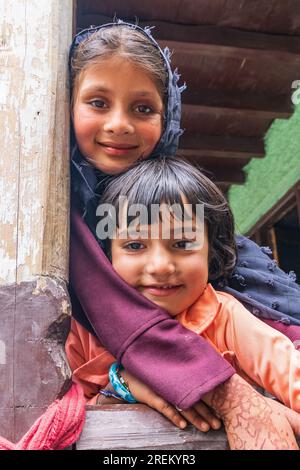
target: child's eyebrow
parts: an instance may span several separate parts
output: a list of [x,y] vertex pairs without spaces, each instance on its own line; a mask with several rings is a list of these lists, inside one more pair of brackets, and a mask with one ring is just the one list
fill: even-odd
[[133,95],[142,96],[154,96],[154,93],[146,90],[136,91],[133,90],[132,93]]
[[102,92],[106,93],[111,91],[111,90],[105,87],[99,86],[94,86],[90,85],[82,89],[82,93],[89,93],[94,92],[92,93],[98,92]]
[[[84,94],[87,93],[111,93],[114,91],[104,86],[91,85],[84,88],[80,91]],[[132,96],[141,97],[155,97],[155,93],[151,91],[145,90],[131,90],[130,93]]]

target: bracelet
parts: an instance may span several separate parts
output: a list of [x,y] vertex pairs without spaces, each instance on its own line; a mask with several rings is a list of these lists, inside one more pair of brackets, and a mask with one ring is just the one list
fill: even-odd
[[126,383],[119,373],[119,371],[123,369],[122,365],[116,362],[111,365],[109,372],[109,376],[110,382],[114,389],[117,394],[124,400],[130,403],[137,403],[137,401],[130,392]]
[[117,399],[121,401],[123,401],[122,397],[115,392],[114,392],[110,390],[101,389],[100,391],[99,389],[99,394],[101,394],[107,397],[112,397]]

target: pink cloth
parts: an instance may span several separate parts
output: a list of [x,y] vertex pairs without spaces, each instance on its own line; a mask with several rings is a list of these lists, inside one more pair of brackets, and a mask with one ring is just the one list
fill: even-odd
[[4,438],[0,437],[0,450],[60,450],[65,448],[74,443],[78,438],[82,430],[85,418],[85,401],[82,387],[78,384],[73,383],[69,391],[60,399],[55,400],[48,408],[44,414],[39,418],[36,421],[28,431],[17,444],[12,443]]

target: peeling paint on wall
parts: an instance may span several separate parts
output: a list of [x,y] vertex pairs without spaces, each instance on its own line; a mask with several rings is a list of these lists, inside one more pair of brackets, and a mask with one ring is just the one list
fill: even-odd
[[6,346],[4,342],[5,341],[0,340],[0,365],[5,365],[6,363]]
[[72,24],[73,4],[72,0],[61,2],[57,0],[0,0],[1,21],[0,26],[0,127],[5,131],[2,140],[3,150],[0,154],[0,284],[30,280],[36,274],[55,275],[66,280],[68,273],[67,257],[68,251],[69,165],[68,161],[69,147],[69,118],[67,80],[67,55],[72,36]]

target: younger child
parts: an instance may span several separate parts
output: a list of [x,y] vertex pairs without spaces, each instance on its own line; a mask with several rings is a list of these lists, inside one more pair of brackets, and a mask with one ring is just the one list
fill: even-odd
[[[176,157],[160,157],[141,162],[123,174],[113,179],[104,192],[97,212],[107,213],[97,225],[98,238],[105,238],[104,226],[115,228],[113,239],[105,240],[106,252],[115,270],[122,279],[150,301],[165,310],[187,328],[204,338],[235,367],[237,373],[250,382],[264,388],[291,409],[300,412],[300,354],[288,338],[253,316],[230,294],[214,290],[209,281],[230,273],[235,263],[234,223],[230,209],[224,197],[214,184],[193,166]],[[87,393],[97,394],[97,388],[104,388],[108,381],[108,369],[114,360],[94,337],[91,348],[89,333],[73,322],[72,329],[67,342],[67,355],[76,379],[82,383]],[[170,217],[170,236],[164,236],[164,210],[155,219],[152,207],[162,206],[182,208],[182,215],[187,204],[193,211],[187,227],[184,217],[183,232],[187,237],[178,232],[177,223],[183,221],[175,215]],[[197,218],[197,209],[202,204],[204,208],[204,221]],[[148,218],[142,220],[143,207]],[[185,340],[183,336],[181,348],[185,349]],[[132,239],[132,226],[135,232]],[[125,200],[126,204],[119,204]]]

